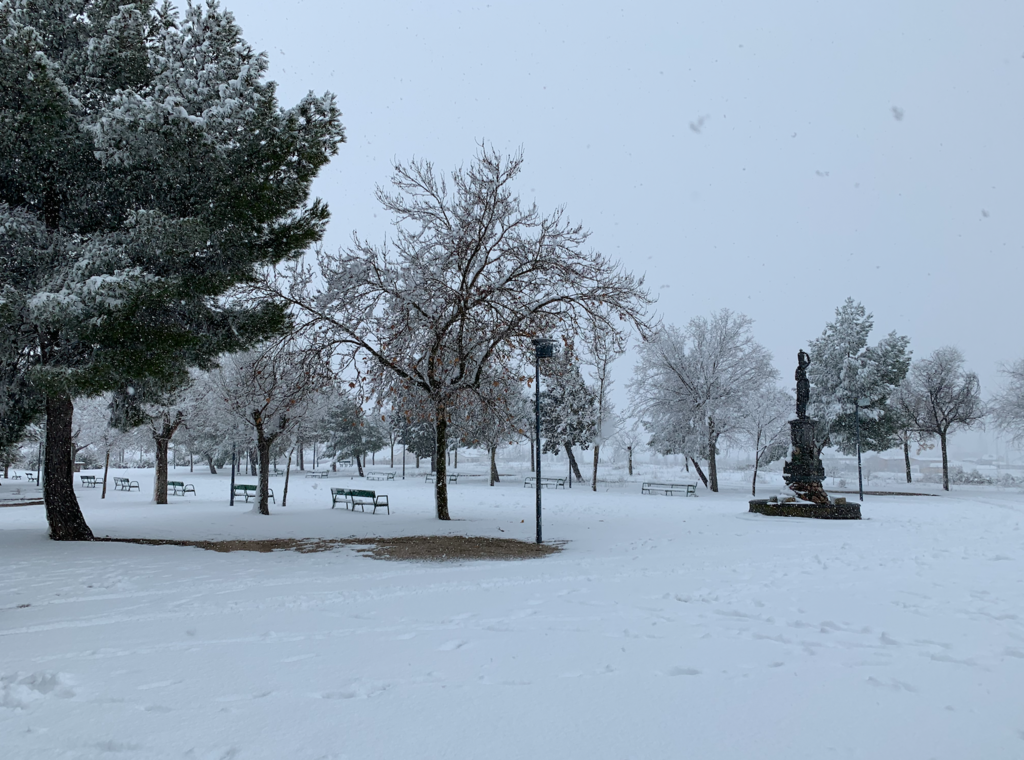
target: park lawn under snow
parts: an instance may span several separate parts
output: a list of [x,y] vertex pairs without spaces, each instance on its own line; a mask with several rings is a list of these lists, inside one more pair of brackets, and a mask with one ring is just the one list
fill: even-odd
[[[563,552],[544,559],[433,564],[373,560],[346,546],[326,553],[220,553],[193,548],[106,543],[49,542],[42,507],[0,508],[0,753],[6,758],[572,758],[1024,758],[1024,498],[1018,491],[965,490],[925,497],[867,497],[863,521],[833,522],[750,515],[739,479],[719,493],[689,499],[639,495],[639,481],[544,493],[545,538],[567,542]],[[291,480],[289,505],[264,518],[226,502],[228,475],[171,475],[195,484],[199,495],[150,504],[151,474],[118,471],[141,481],[142,494],[79,489],[84,514],[97,535],[198,539],[459,534],[533,539],[533,495],[516,476],[491,489],[481,477],[451,487],[452,523],[433,520],[432,490],[419,478],[374,486],[391,497],[391,516],[330,509],[329,487],[353,483],[347,476]],[[271,479],[279,498],[283,478]]]

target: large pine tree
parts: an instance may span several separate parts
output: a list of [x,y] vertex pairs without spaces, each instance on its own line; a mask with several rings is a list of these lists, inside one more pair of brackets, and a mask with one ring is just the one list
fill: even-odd
[[45,500],[52,539],[91,538],[73,491],[71,424],[73,396],[129,387],[166,389],[186,380],[188,366],[208,366],[220,352],[235,350],[284,327],[283,310],[271,304],[243,307],[230,298],[233,288],[253,280],[259,268],[298,255],[321,237],[329,214],[320,200],[307,204],[311,181],[345,138],[333,95],[309,95],[291,109],[278,108],[274,83],[265,81],[267,59],[246,44],[232,16],[212,0],[204,6],[189,4],[180,18],[168,1],[158,8],[149,0],[126,4],[108,0],[0,0],[0,271],[5,272],[0,305],[11,318],[0,325],[1,339],[16,350],[0,358],[2,386],[19,391],[27,408],[45,409],[47,421]]

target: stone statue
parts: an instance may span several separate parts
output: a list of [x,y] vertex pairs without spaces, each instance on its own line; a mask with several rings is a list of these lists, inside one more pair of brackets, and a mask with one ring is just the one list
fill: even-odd
[[798,354],[798,366],[795,374],[796,384],[796,405],[797,415],[799,419],[807,419],[807,407],[809,396],[809,379],[808,381],[806,370],[810,363],[810,358],[808,354],[801,350]]

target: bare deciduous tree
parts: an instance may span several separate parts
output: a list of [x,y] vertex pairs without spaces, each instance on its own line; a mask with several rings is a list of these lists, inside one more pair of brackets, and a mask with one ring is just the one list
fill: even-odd
[[587,332],[585,344],[587,361],[593,368],[592,377],[596,384],[596,394],[597,404],[593,448],[592,490],[597,491],[597,478],[601,445],[615,434],[616,428],[614,411],[608,395],[613,382],[610,373],[610,365],[625,352],[625,345],[621,337],[610,333],[598,325]]
[[759,468],[784,457],[788,449],[790,438],[790,429],[788,421],[794,410],[794,399],[790,394],[778,388],[766,388],[761,392],[748,396],[741,419],[740,426],[749,444],[753,446],[755,457],[752,481],[752,495],[756,497],[756,480]]
[[1007,383],[1003,391],[994,397],[991,404],[992,412],[997,428],[1010,436],[1013,441],[1018,444],[1024,444],[1024,357],[1011,365],[1002,368],[1001,372],[1007,379]]
[[391,191],[378,187],[377,199],[395,221],[390,241],[377,246],[355,236],[353,246],[334,255],[320,254],[318,276],[310,267],[291,269],[291,287],[270,281],[269,290],[296,305],[303,321],[340,355],[354,361],[374,392],[397,379],[422,391],[429,400],[436,433],[436,512],[438,519],[449,520],[446,463],[449,414],[461,394],[478,389],[489,369],[515,367],[530,350],[529,338],[558,331],[576,335],[584,318],[617,334],[630,326],[646,330],[646,309],[652,301],[642,282],[605,255],[583,249],[590,233],[568,219],[562,207],[543,215],[534,204],[525,205],[511,187],[522,169],[523,155],[504,156],[484,146],[469,166],[451,173],[451,188],[430,162],[395,163]]
[[252,511],[269,516],[268,496],[271,446],[302,417],[306,406],[329,383],[329,369],[316,351],[301,347],[290,341],[280,341],[240,354],[223,357],[219,378],[220,390],[232,412],[253,429],[258,455],[258,491]]
[[[739,432],[744,401],[775,381],[778,373],[772,365],[770,352],[753,339],[750,328],[753,320],[724,308],[709,318],[697,317],[692,319],[683,331],[670,326],[640,347],[640,359],[632,387],[635,403],[644,410],[645,419],[657,419],[674,427],[663,435],[668,442],[674,435],[677,440],[692,439],[688,431],[703,432],[708,463],[708,488],[718,492],[716,453],[719,438],[731,438]],[[692,457],[691,451],[679,451]]]
[[979,380],[976,373],[964,369],[965,360],[961,350],[952,346],[946,346],[936,350],[927,358],[912,365],[904,385],[908,397],[907,410],[915,428],[925,434],[939,436],[942,459],[944,490],[949,490],[949,477],[947,447],[948,434],[957,430],[968,429],[981,422],[986,414],[986,409],[981,397]]

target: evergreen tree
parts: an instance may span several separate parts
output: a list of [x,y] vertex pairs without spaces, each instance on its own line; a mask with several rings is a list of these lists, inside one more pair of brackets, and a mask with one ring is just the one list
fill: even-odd
[[379,450],[388,444],[387,430],[372,417],[366,414],[357,400],[347,394],[343,394],[331,406],[322,421],[320,428],[329,449],[336,458],[353,458],[356,462],[359,476],[364,477],[365,454]]
[[[45,408],[47,427],[45,498],[52,539],[91,538],[74,494],[71,464],[72,397],[131,387],[161,394],[187,381],[189,366],[207,367],[221,352],[237,350],[283,328],[286,320],[280,306],[226,299],[234,285],[251,281],[260,267],[297,256],[322,236],[328,210],[319,200],[307,205],[311,181],[345,138],[332,94],[307,96],[291,110],[278,108],[274,84],[264,81],[268,60],[245,43],[233,18],[214,1],[187,6],[181,19],[168,1],[158,8],[149,0],[126,4],[104,0],[0,0],[0,270],[9,274],[0,299],[6,312],[0,344],[14,345],[15,357],[0,356],[0,391],[27,398],[28,413]],[[7,423],[6,438],[15,437],[25,418]]]
[[564,447],[577,482],[582,482],[582,475],[571,447],[577,446],[586,451],[594,440],[597,421],[597,392],[586,385],[571,349],[567,349],[558,356],[542,364],[541,421],[542,452],[557,454]]
[[892,332],[872,347],[867,342],[873,326],[873,316],[859,303],[849,298],[836,311],[836,320],[827,324],[821,335],[809,343],[811,362],[807,372],[811,386],[808,414],[817,421],[816,433],[819,449],[832,445],[847,455],[855,452],[859,416],[861,450],[884,451],[898,445],[896,430],[900,423],[898,417],[889,406],[889,399],[906,375],[910,365],[909,338]]

